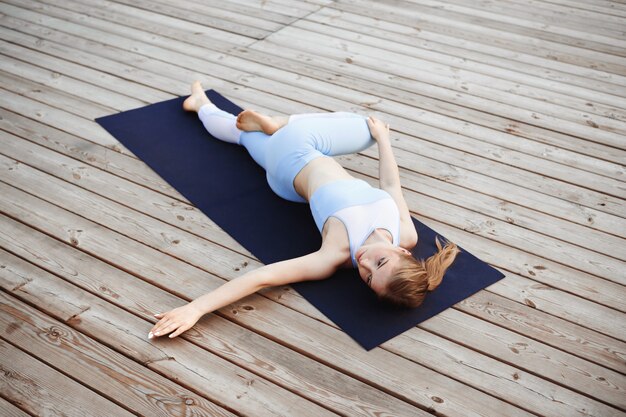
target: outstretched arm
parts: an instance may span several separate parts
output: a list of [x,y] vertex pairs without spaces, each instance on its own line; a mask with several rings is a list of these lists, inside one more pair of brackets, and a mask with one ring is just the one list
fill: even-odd
[[336,270],[338,266],[333,261],[333,253],[326,249],[321,249],[313,253],[300,257],[267,265],[247,273],[224,284],[215,290],[196,299],[184,306],[176,308],[166,313],[162,313],[154,316],[160,319],[151,330],[149,335],[160,336],[173,332],[169,338],[173,338],[192,327],[203,315],[219,309],[266,287],[277,286],[302,281],[323,279],[331,276]]
[[378,142],[379,156],[379,183],[381,189],[388,192],[395,201],[400,213],[401,222],[400,245],[406,248],[413,248],[417,243],[418,237],[408,207],[402,193],[398,167],[394,157],[391,145],[389,131],[389,125],[384,123],[378,119],[371,117],[367,120],[371,135]]

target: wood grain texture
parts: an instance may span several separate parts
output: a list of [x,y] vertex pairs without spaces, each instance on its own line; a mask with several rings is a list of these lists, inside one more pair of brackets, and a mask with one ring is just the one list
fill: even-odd
[[[0,364],[4,371],[0,408],[2,415],[99,415],[263,415],[622,416],[626,410],[626,321],[625,316],[626,160],[626,7],[623,2],[567,0],[428,0],[340,1],[237,0],[213,2],[102,0],[7,0],[0,5],[0,326]],[[390,123],[405,198],[413,216],[505,273],[504,279],[367,353],[290,287],[268,288],[205,317],[178,340],[149,341],[145,334],[155,321],[151,314],[176,307],[262,264],[95,122],[93,118],[185,95],[195,78],[242,106],[277,115],[340,110],[377,115]],[[336,159],[350,174],[377,186],[379,153],[373,148]]]

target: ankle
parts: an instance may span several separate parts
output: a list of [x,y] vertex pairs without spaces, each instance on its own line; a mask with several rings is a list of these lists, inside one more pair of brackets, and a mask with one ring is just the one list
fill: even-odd
[[207,110],[219,110],[219,108],[209,100],[207,99],[209,98],[201,98],[196,101],[196,112],[199,112],[202,108],[206,106]]

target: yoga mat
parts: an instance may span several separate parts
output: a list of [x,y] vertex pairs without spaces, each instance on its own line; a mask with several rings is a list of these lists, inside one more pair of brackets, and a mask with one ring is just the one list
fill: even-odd
[[[265,171],[253,161],[245,148],[215,139],[205,130],[196,114],[182,111],[183,97],[96,119],[96,121],[198,208],[265,264],[272,263],[308,254],[319,249],[321,240],[308,204],[290,202],[282,199],[273,193],[266,181]],[[360,278],[356,269],[341,270],[327,280],[293,283],[292,287],[365,349],[369,350],[407,330],[501,279],[504,275],[461,248],[461,252],[437,289],[428,294],[423,304],[415,309],[400,309],[379,301],[374,293]],[[417,258],[425,258],[436,253],[435,238],[436,232],[413,218],[419,237],[418,244],[412,252]],[[206,95],[220,108],[235,115],[243,110],[213,90],[209,90]]]

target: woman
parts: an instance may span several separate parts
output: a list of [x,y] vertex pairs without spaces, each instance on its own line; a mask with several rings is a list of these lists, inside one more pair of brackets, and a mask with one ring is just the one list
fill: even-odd
[[[207,130],[216,138],[244,146],[256,162],[266,170],[268,184],[277,195],[291,201],[309,203],[317,226],[322,235],[322,245],[318,251],[304,256],[264,266],[235,279],[181,307],[155,315],[159,320],[149,333],[149,338],[170,334],[171,339],[192,327],[200,317],[238,300],[263,288],[307,280],[317,280],[330,277],[339,268],[357,268],[360,276],[382,300],[409,307],[418,307],[428,292],[436,288],[459,251],[455,244],[448,242],[444,247],[437,241],[438,253],[425,260],[416,260],[409,250],[417,244],[418,237],[401,190],[398,168],[394,159],[389,137],[389,126],[377,119],[344,112],[293,115],[288,117],[270,117],[247,109],[236,117],[217,108],[206,96],[199,81],[192,84],[192,95],[183,102],[184,110],[196,112]],[[380,188],[374,188],[364,181],[353,177],[331,156],[360,152],[374,143],[378,142]]]

